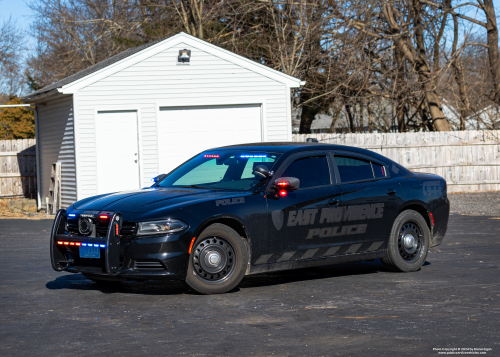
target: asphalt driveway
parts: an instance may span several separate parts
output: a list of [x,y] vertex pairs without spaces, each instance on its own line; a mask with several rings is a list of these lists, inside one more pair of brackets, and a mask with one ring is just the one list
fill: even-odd
[[432,249],[421,271],[414,273],[393,273],[385,270],[380,261],[356,263],[246,277],[238,289],[226,295],[206,296],[193,293],[182,282],[126,282],[117,287],[101,287],[78,274],[58,273],[52,270],[49,259],[48,238],[52,222],[47,220],[0,220],[0,355],[75,356],[107,355],[230,356],[271,356],[438,356],[439,348],[483,348],[487,356],[500,356],[500,283],[500,219],[493,217],[452,215],[447,236],[440,247]]

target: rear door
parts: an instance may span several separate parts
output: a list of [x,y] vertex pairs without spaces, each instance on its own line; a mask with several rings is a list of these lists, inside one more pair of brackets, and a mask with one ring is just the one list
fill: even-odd
[[342,192],[343,212],[343,234],[342,238],[343,254],[351,254],[385,249],[393,223],[401,206],[401,191],[399,183],[391,177],[386,164],[368,156],[348,152],[334,151],[335,165],[336,174],[340,182],[339,187]]
[[319,248],[331,246],[339,237],[333,236],[331,231],[322,233],[321,228],[325,228],[325,224],[320,225],[321,213],[323,209],[341,205],[341,192],[335,181],[332,170],[333,164],[331,157],[326,150],[295,154],[282,164],[275,174],[273,181],[281,177],[294,177],[300,179],[300,189],[289,192],[284,197],[274,194],[267,195],[269,217],[268,224],[270,251],[275,253],[263,258],[255,264],[270,263],[280,263],[289,261],[315,258],[327,252]]

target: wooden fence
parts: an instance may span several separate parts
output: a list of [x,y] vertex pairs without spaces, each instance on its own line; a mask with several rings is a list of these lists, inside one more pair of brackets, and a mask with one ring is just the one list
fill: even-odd
[[23,197],[36,199],[36,139],[20,139],[18,140],[0,140],[0,198]]
[[308,138],[315,138],[320,142],[333,144],[354,146],[371,150],[389,158],[416,172],[426,172],[438,174],[446,179],[448,187],[448,192],[467,192],[500,190],[500,131],[477,130],[479,131],[434,132],[385,133],[333,134],[293,134],[293,141],[304,141]]

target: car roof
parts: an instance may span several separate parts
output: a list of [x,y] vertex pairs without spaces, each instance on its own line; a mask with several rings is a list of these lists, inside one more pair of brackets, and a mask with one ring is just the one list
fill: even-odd
[[229,150],[234,150],[265,151],[280,153],[292,153],[304,151],[321,150],[339,150],[368,155],[373,157],[387,160],[388,159],[372,151],[351,146],[328,144],[312,142],[260,142],[258,143],[253,143],[233,145],[215,148],[206,151]]

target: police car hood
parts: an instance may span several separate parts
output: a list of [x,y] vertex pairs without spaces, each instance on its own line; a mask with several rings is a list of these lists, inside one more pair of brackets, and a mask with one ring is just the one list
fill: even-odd
[[139,190],[113,193],[91,197],[77,202],[72,206],[78,210],[106,211],[121,212],[149,212],[158,210],[164,208],[180,208],[183,206],[198,202],[238,196],[249,192],[203,189],[177,188],[151,188]]

